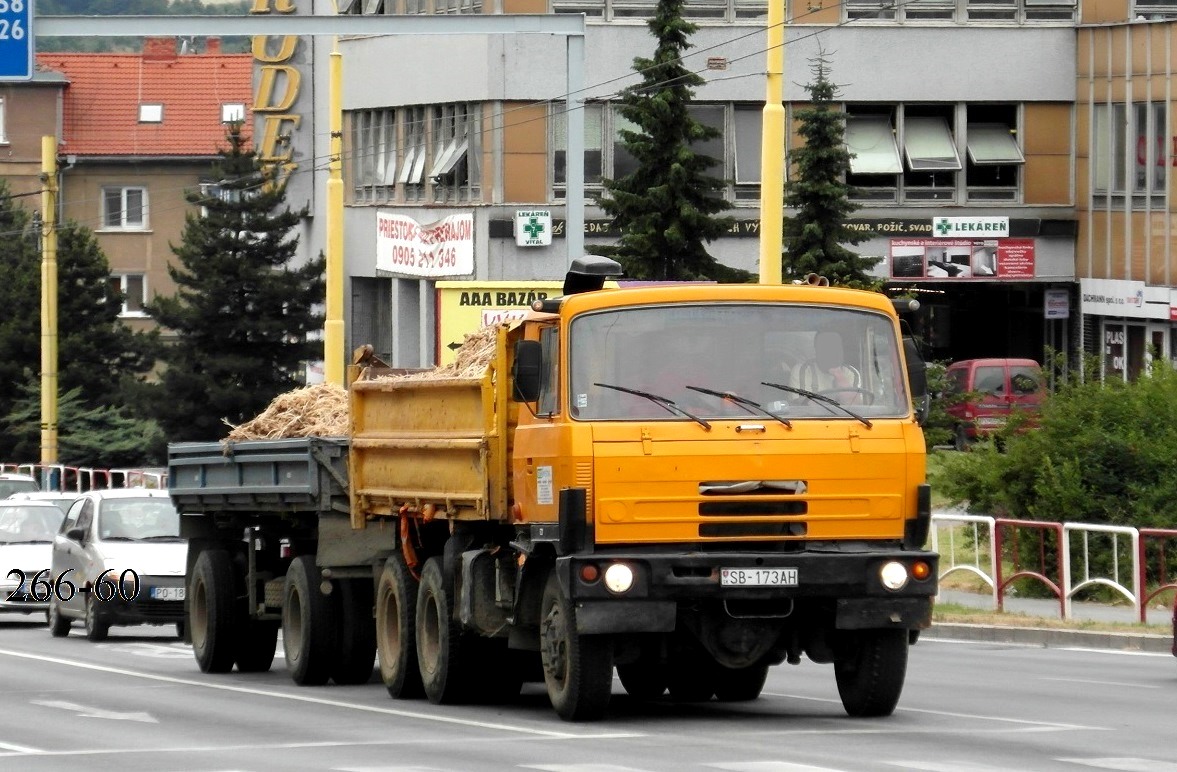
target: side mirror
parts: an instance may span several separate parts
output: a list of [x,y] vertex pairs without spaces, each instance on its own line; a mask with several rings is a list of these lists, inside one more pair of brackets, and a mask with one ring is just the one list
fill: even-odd
[[540,341],[524,340],[516,343],[512,373],[512,378],[514,385],[512,400],[519,402],[534,402],[538,401],[541,384],[541,378],[543,370],[543,356]]
[[903,344],[908,379],[912,392],[912,399],[916,406],[916,419],[921,425],[926,422],[930,409],[930,398],[928,394],[927,364],[920,353],[914,339],[905,336]]

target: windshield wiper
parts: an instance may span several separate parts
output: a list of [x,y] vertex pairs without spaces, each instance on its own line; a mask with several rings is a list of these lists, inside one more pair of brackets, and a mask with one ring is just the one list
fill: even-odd
[[129,541],[137,541],[136,537],[120,536],[109,536],[107,537],[102,537],[101,541]]
[[838,401],[826,395],[787,385],[770,382],[760,382],[764,385],[799,395],[820,403],[824,406],[832,406],[837,408],[861,422],[868,428],[873,428],[872,422],[863,416],[847,407]]
[[673,400],[653,393],[605,383],[593,383],[593,385],[643,397],[661,406],[669,412],[685,417],[699,424],[710,432],[711,428],[710,423],[703,419],[694,415],[677,405]]
[[720,391],[686,384],[687,389],[720,398],[748,408],[753,411],[769,416],[778,421],[788,428],[792,427],[791,422],[783,416],[765,408],[753,400],[730,391]]
[[44,538],[40,539],[17,540],[13,541],[0,541],[0,545],[12,545],[35,544],[51,543],[52,539]]
[[148,541],[169,540],[184,541],[183,537],[176,535],[160,534],[162,535],[155,535],[139,537],[139,541]]

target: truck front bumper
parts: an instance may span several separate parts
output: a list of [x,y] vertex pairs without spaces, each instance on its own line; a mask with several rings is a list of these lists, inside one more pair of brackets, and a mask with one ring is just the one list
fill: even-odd
[[[938,556],[934,552],[893,549],[849,550],[842,548],[829,551],[813,550],[789,553],[701,552],[653,554],[636,550],[570,555],[557,558],[556,567],[559,580],[576,605],[578,626],[581,633],[668,632],[674,629],[680,607],[719,602],[733,615],[752,613],[764,605],[773,616],[786,617],[820,605],[833,613],[837,629],[860,629],[898,627],[913,630],[930,625],[932,601],[937,592]],[[627,590],[609,589],[608,572],[613,565],[625,565],[633,576]],[[900,586],[884,584],[884,566],[891,573],[898,571],[892,563],[903,567],[908,579]],[[765,585],[729,582],[769,582]]]

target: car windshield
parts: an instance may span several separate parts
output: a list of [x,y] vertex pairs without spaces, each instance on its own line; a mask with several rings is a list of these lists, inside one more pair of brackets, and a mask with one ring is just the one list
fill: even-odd
[[[907,416],[910,410],[894,321],[885,314],[858,309],[792,304],[723,303],[718,304],[647,306],[586,313],[573,320],[569,335],[570,389],[567,400],[572,417],[583,420],[683,420],[727,418],[824,419],[852,419]],[[658,403],[660,399],[687,412],[688,416]],[[837,409],[831,400],[851,411]],[[633,392],[655,395],[655,400]]]
[[2,505],[0,509],[0,543],[10,544],[15,543],[46,542],[52,541],[66,514],[56,507],[21,505]]
[[98,520],[98,538],[105,540],[124,540],[133,541],[153,539],[159,540],[172,538],[179,539],[179,515],[169,499],[160,497],[136,499],[114,499],[103,502],[100,508]]
[[35,480],[9,479],[0,479],[0,499],[6,498],[14,493],[28,491],[37,491],[39,487]]

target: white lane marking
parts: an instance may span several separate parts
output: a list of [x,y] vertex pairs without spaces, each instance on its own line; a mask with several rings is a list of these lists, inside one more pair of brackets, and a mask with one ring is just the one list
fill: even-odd
[[1066,647],[1046,646],[1040,643],[1009,642],[997,641],[948,638],[927,638],[921,637],[919,643],[922,647],[925,643],[933,644],[964,645],[984,645],[992,647],[1034,649],[1049,649],[1053,652],[1069,652],[1089,654],[1100,654],[1120,656],[1132,656],[1166,658],[1172,657],[1172,653],[1121,649],[1091,648],[1070,646]]
[[[1049,722],[1020,719],[1009,717],[962,713],[950,711],[905,707],[898,707],[897,712],[919,713],[956,718],[975,720],[1001,722],[1021,725],[1032,728],[1038,728],[1044,730],[1093,730],[1108,729],[1105,727],[1096,727],[1055,722]],[[764,695],[837,704],[841,704],[840,700],[803,695],[763,692]]]
[[780,761],[747,761],[745,762],[713,763],[705,766],[737,772],[845,772],[843,769]]
[[184,658],[191,658],[193,654],[190,646],[178,643],[169,645],[140,642],[127,642],[129,643],[98,644],[98,648],[120,653],[153,658],[177,659]]
[[1118,770],[1125,772],[1177,772],[1177,762],[1137,758],[1057,758],[1058,761],[1103,769]]
[[1008,772],[1009,767],[1002,767],[976,764],[967,761],[947,760],[932,762],[900,760],[902,761],[885,761],[887,765],[897,766],[907,770],[920,770],[924,772]]
[[44,655],[0,649],[0,655],[25,659],[173,684],[191,686],[321,705],[448,724],[453,724],[475,728],[507,731],[559,739],[612,739],[642,737],[644,733],[625,732],[597,733],[579,733],[555,731],[510,724],[490,722],[429,714],[415,711],[361,705],[310,696],[277,692],[253,688],[160,675],[75,661]]
[[554,764],[520,765],[523,769],[543,770],[545,772],[644,772],[637,768],[610,764],[588,763],[571,763],[567,764]]
[[1125,682],[1059,677],[1049,677],[1041,676],[1037,680],[1071,683],[1081,683],[1140,689],[1155,689],[1162,688],[1158,685],[1144,684]]
[[145,712],[121,712],[85,706],[70,702],[53,700],[34,700],[30,703],[54,709],[73,712],[82,718],[95,718],[117,720],[127,720],[148,723],[158,723],[157,719]]
[[[19,754],[35,754],[42,753],[42,750],[28,746],[19,745],[0,741],[0,750],[12,751]],[[7,754],[0,754],[1,755],[9,755]]]

